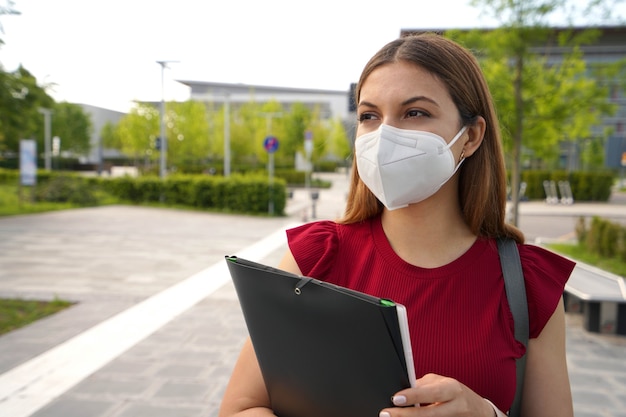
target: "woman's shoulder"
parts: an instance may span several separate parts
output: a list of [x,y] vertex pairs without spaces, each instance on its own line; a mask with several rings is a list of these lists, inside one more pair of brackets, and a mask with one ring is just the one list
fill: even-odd
[[339,223],[334,221],[326,220],[319,220],[301,225],[287,230],[287,236],[289,241],[300,239],[307,239],[309,243],[319,243],[333,241],[347,234],[356,234],[369,231],[369,227],[370,221],[348,224]]
[[526,287],[529,312],[536,319],[531,321],[531,337],[537,337],[555,310],[558,303],[561,298],[566,284],[576,263],[568,259],[542,247],[530,244],[518,245]]
[[518,246],[523,269],[525,274],[531,277],[541,276],[545,280],[552,280],[557,281],[563,288],[576,263],[556,253],[537,245],[529,244],[520,244]]
[[299,266],[302,273],[306,275],[314,271],[319,275],[326,271],[320,271],[321,266],[326,265],[326,269],[332,266],[335,259],[339,255],[341,242],[355,240],[362,241],[364,235],[370,230],[369,225],[369,221],[351,224],[344,224],[327,220],[322,220],[304,224],[287,230],[287,239],[290,250]]

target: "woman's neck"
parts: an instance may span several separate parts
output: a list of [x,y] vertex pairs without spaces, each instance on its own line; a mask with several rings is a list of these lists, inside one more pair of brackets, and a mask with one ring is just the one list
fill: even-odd
[[476,238],[467,225],[457,204],[443,204],[435,199],[430,199],[423,202],[411,205],[405,208],[391,211],[385,209],[382,215],[382,226],[389,242],[394,250],[402,259],[411,264],[422,267],[431,268],[443,266],[457,259],[471,247]]

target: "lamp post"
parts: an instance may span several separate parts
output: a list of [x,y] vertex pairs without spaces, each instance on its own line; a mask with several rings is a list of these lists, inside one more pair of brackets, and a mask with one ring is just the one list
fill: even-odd
[[231,166],[231,161],[230,128],[230,94],[227,90],[224,93],[225,98],[224,105],[224,165],[223,169],[225,178],[226,177],[230,176]]
[[39,112],[44,115],[44,152],[45,170],[51,170],[51,116],[53,112],[51,109],[43,108],[39,108]]
[[168,63],[174,63],[179,61],[173,61],[156,61],[161,67],[161,93],[162,93],[160,109],[160,176],[163,180],[166,175],[166,157],[168,145],[166,136],[165,131],[165,123],[164,119],[165,111],[165,96],[164,77],[164,73]]

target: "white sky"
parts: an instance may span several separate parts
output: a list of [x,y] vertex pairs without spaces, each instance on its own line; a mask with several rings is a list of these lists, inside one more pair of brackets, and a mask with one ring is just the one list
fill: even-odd
[[469,0],[218,0],[15,0],[15,7],[22,15],[0,16],[4,34],[0,34],[5,43],[0,49],[0,62],[7,71],[15,70],[20,63],[35,76],[40,84],[55,84],[49,92],[56,100],[88,104],[126,112],[133,100],[156,101],[161,99],[161,68],[157,60],[176,60],[165,73],[165,100],[186,100],[190,92],[174,79],[320,89],[347,90],[351,82],[355,82],[369,57],[386,43],[398,37],[402,28],[462,28],[494,26],[495,22],[479,17],[479,9],[469,6]]

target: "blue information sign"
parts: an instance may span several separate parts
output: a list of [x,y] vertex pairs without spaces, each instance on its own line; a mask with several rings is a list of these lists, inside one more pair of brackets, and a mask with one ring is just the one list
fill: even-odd
[[265,150],[269,153],[274,153],[278,148],[279,143],[277,138],[273,136],[269,136],[265,138],[264,142],[264,146]]

